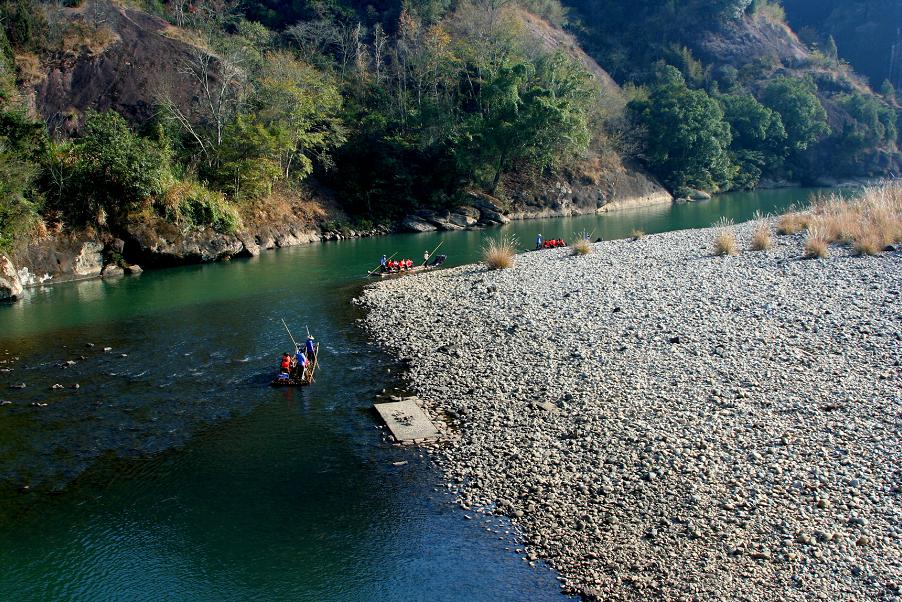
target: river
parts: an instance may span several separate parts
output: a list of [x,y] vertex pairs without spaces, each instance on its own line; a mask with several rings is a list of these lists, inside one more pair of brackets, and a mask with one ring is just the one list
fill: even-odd
[[[0,600],[88,599],[95,600],[153,599],[218,600],[274,599],[363,601],[390,600],[563,600],[555,574],[541,563],[532,567],[517,554],[513,527],[506,520],[460,511],[421,451],[386,446],[369,409],[375,394],[394,385],[395,365],[370,344],[358,324],[359,310],[350,302],[383,252],[416,259],[441,241],[450,266],[476,261],[485,238],[499,231],[464,231],[349,240],[291,248],[225,263],[160,270],[111,281],[96,280],[31,289],[21,303],[0,307],[0,399],[0,454]],[[626,237],[635,227],[648,233],[707,226],[723,215],[738,221],[804,202],[811,191],[794,189],[723,195],[696,204],[651,206],[599,215],[515,222],[499,230],[517,236],[525,249],[540,231],[547,238],[571,238],[584,231],[605,239]],[[321,368],[314,386],[297,391],[267,387],[281,352],[290,350],[281,317],[300,335],[308,326],[321,343]],[[26,389],[6,388],[24,382]]]

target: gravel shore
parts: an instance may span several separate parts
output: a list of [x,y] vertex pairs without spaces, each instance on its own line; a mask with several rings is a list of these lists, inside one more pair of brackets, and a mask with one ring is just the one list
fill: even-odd
[[[561,573],[564,590],[603,600],[899,600],[902,579],[902,252],[860,258],[834,246],[827,260],[803,260],[801,236],[776,236],[774,249],[731,257],[712,257],[713,229],[682,231],[593,245],[595,253],[577,258],[564,249],[521,254],[511,270],[491,271],[477,265],[386,281],[364,290],[368,329],[395,356],[409,359],[409,382],[434,416],[446,416],[457,435],[431,452],[464,507],[507,514],[523,529],[524,559],[545,559]],[[741,248],[747,250],[752,224],[735,226]]]

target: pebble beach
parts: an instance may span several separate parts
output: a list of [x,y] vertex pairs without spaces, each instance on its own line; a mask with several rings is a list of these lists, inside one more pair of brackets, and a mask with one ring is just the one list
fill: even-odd
[[[465,510],[508,515],[521,531],[524,561],[543,560],[559,572],[564,591],[599,600],[899,600],[902,572],[902,252],[863,258],[835,245],[827,259],[802,259],[803,236],[775,236],[771,250],[748,251],[754,224],[733,226],[742,252],[736,256],[713,256],[714,229],[688,230],[595,244],[590,254],[576,257],[568,248],[519,254],[512,268],[492,271],[479,264],[388,280],[365,289],[360,300],[370,310],[365,322],[373,337],[406,366],[405,378],[433,417],[447,423],[451,435],[429,452]],[[380,317],[401,314],[404,322]]]

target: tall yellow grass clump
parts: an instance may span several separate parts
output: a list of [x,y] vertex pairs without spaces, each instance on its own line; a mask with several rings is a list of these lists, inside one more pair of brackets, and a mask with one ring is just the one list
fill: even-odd
[[589,240],[587,240],[584,238],[578,238],[571,246],[571,248],[573,255],[586,255],[590,254],[594,250]]
[[902,242],[902,184],[889,183],[865,188],[859,196],[852,200],[848,200],[839,195],[834,194],[814,200],[808,212],[792,212],[781,217],[780,228],[782,233],[784,223],[793,226],[803,222],[809,233],[806,243],[806,255],[808,255],[809,239],[815,250],[830,243],[851,245],[860,255],[877,255],[888,246]]
[[770,226],[765,217],[760,212],[756,212],[755,217],[756,223],[751,242],[751,249],[755,251],[761,251],[766,250],[772,247],[772,239]]
[[805,257],[810,258],[824,258],[828,257],[828,242],[816,227],[810,227],[805,242],[804,247]]
[[777,234],[786,235],[799,233],[807,228],[810,220],[810,215],[806,213],[798,211],[791,211],[784,214],[778,219],[777,228]]
[[634,241],[641,239],[645,236],[645,232],[643,230],[639,229],[633,229],[630,234],[630,238]]
[[719,256],[730,255],[735,255],[739,252],[735,234],[732,229],[733,221],[725,217],[720,218],[713,226],[718,229],[714,239],[714,253]]
[[483,247],[483,260],[490,269],[505,269],[513,266],[517,242],[516,236],[508,236],[500,235],[496,238],[490,238]]

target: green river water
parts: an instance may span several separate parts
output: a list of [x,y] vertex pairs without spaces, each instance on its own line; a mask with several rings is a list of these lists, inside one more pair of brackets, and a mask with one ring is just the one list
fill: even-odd
[[[350,303],[383,252],[418,258],[441,241],[450,266],[476,261],[485,238],[498,231],[466,231],[347,240],[285,249],[227,263],[167,269],[112,281],[95,280],[31,289],[22,302],[0,308],[0,401],[0,446],[0,600],[149,600],[563,600],[555,574],[542,564],[532,567],[517,554],[513,528],[507,521],[458,510],[436,472],[418,451],[385,445],[369,407],[379,390],[395,385],[393,362],[371,345],[358,323],[362,311]],[[723,215],[738,221],[805,201],[811,191],[796,189],[725,195],[699,203],[654,206],[594,216],[516,222],[503,228],[529,247],[536,236],[571,238],[584,230],[606,239],[625,237],[635,227],[648,233],[707,226]],[[321,342],[321,369],[315,385],[303,390],[269,389],[279,354],[290,347],[279,318],[283,317],[301,334],[306,324]],[[7,388],[24,381],[26,389]]]

